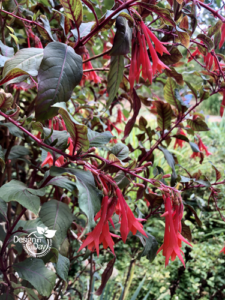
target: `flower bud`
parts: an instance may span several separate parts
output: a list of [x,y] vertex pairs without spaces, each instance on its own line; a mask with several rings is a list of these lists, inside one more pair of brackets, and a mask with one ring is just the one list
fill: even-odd
[[4,93],[6,92],[2,89],[0,89],[0,111],[1,109],[4,113],[4,111],[8,111],[6,110],[11,107],[13,103],[13,97],[11,93]]

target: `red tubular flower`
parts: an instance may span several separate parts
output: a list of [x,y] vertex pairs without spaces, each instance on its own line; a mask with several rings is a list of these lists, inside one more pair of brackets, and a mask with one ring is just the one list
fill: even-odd
[[127,204],[119,188],[118,189],[117,187],[116,192],[118,198],[118,202],[117,205],[116,212],[120,217],[120,224],[121,222],[120,230],[122,239],[125,244],[127,237],[127,236],[130,230],[135,236],[137,230],[141,233],[147,237],[147,236],[144,230],[143,231],[143,226],[139,221],[133,214],[133,213]]
[[109,227],[107,218],[108,200],[109,200],[108,196],[104,196],[102,200],[101,209],[99,213],[96,215],[100,216],[100,220],[96,226],[93,231],[87,234],[87,237],[79,249],[78,252],[87,246],[90,251],[92,251],[96,250],[98,257],[99,255],[99,245],[102,243],[105,250],[109,245],[109,247],[114,254],[114,249],[113,247],[114,243],[111,237],[112,234],[109,231]]
[[[98,76],[96,72],[95,71],[91,71],[89,72],[85,72],[85,76],[84,74],[80,83],[81,87],[82,86],[84,85],[86,80],[93,81],[95,83],[100,83],[102,78]],[[93,67],[90,61],[83,63],[83,70],[86,70],[93,69]],[[87,52],[87,49],[83,55],[83,60],[86,60],[90,58],[88,51]]]
[[[48,164],[50,168],[53,164],[53,157],[49,151],[47,154],[47,157],[46,158],[41,165],[41,167],[42,167],[47,164]],[[59,167],[63,165],[62,164],[64,163],[64,158],[65,157],[61,156],[55,161],[55,165]]]
[[[135,81],[138,82],[139,80],[140,73],[142,70],[142,76],[144,80],[148,79],[151,84],[152,82],[152,78],[158,70],[160,72],[165,68],[169,69],[159,58],[156,52],[160,53],[161,56],[164,53],[170,54],[168,51],[158,39],[144,23],[145,22],[141,21],[140,25],[142,32],[137,31],[137,38],[133,37],[132,42],[132,52],[129,76],[130,86],[132,90]],[[147,51],[146,42],[148,44],[153,63],[152,65]],[[155,48],[152,46],[151,40],[154,42]],[[142,69],[139,68],[142,66]]]
[[221,35],[221,39],[219,45],[219,49],[223,46],[225,39],[225,23],[223,23],[221,29],[222,34]]
[[208,149],[206,145],[205,146],[201,139],[199,136],[199,143],[198,144],[200,151],[203,151],[204,149],[206,156],[212,155],[212,153],[208,151]]
[[183,206],[182,204],[178,205],[173,204],[173,206],[171,205],[171,201],[169,193],[168,195],[163,195],[164,202],[165,206],[165,212],[162,216],[166,217],[165,218],[165,226],[164,241],[162,245],[157,252],[157,254],[161,251],[163,251],[163,256],[165,256],[165,266],[167,266],[169,262],[169,257],[173,262],[175,259],[177,255],[185,267],[185,264],[182,255],[183,251],[180,249],[182,245],[182,241],[191,246],[191,245],[181,234],[182,227],[181,222],[181,221],[183,214]]
[[[182,148],[184,143],[184,141],[178,138],[176,138],[174,146],[174,148],[175,150],[177,146],[178,147]],[[178,128],[177,134],[183,135],[186,136],[186,133],[180,128],[179,130]]]
[[225,89],[223,92],[223,98],[220,108],[220,116],[222,117],[224,112],[225,102]]
[[225,255],[225,247],[223,247],[221,251],[220,252],[220,253],[224,253]]

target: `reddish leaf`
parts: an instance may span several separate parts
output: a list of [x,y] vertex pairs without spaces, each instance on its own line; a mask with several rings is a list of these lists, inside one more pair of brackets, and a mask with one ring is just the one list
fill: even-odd
[[128,136],[133,128],[136,121],[136,119],[141,107],[141,103],[140,99],[137,94],[134,88],[133,90],[133,107],[134,113],[132,117],[128,122],[125,128],[123,140],[125,140]]
[[113,269],[114,264],[116,260],[116,257],[114,257],[107,265],[107,266],[102,275],[102,279],[100,287],[98,289],[95,294],[98,296],[100,296],[102,293],[111,275],[112,275]]

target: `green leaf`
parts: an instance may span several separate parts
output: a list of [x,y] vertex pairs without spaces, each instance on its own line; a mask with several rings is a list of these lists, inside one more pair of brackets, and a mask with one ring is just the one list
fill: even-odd
[[189,48],[190,42],[190,38],[189,34],[185,31],[181,29],[177,26],[176,29],[177,29],[177,33],[181,43],[187,48]]
[[210,27],[208,31],[208,36],[211,37],[220,31],[223,23],[221,20],[218,20],[216,24]]
[[117,93],[121,82],[123,78],[124,62],[124,57],[121,55],[117,55],[119,56],[115,56],[111,57],[110,69],[108,75],[107,92],[108,90],[109,96],[107,103],[107,106],[108,108],[114,99]]
[[57,109],[50,108],[54,103],[61,102],[65,102],[69,100],[75,87],[80,81],[82,77],[83,72],[81,56],[76,54],[73,48],[65,44],[57,42],[53,42],[48,44],[44,51],[44,56],[38,74],[38,92],[36,101],[35,114],[37,120],[45,120],[51,118],[57,114]]
[[172,137],[174,137],[181,140],[185,141],[189,143],[189,139],[185,136],[182,134],[177,134]]
[[101,132],[101,133],[88,129],[88,134],[87,134],[90,145],[90,147],[100,147],[108,143],[113,137],[113,136],[109,131]]
[[170,55],[164,53],[163,56],[159,55],[160,60],[165,64],[168,65],[174,64],[180,61],[183,57],[180,51],[175,47],[171,48],[173,49],[168,49],[170,53]]
[[169,165],[172,169],[174,174],[176,173],[175,170],[175,161],[173,155],[165,148],[161,146],[157,147],[162,151],[165,157],[165,158]]
[[169,103],[167,103],[160,101],[155,101],[153,102],[157,109],[157,121],[158,125],[161,129],[163,131],[169,128],[171,124],[171,120],[173,112]]
[[156,255],[158,248],[158,243],[155,238],[155,237],[148,233],[147,234],[148,237],[147,238],[139,232],[137,232],[136,237],[137,235],[144,247],[143,251],[139,254],[139,258],[146,256],[147,259],[151,262],[153,261]]
[[89,229],[95,225],[94,218],[95,214],[99,211],[101,207],[100,202],[100,195],[97,189],[96,188],[94,178],[91,172],[73,168],[64,168],[52,167],[50,170],[50,175],[52,176],[56,176],[69,173],[75,175],[77,179],[76,184],[78,191],[78,200],[80,209],[85,213],[88,218],[88,229]]
[[185,103],[181,98],[177,89],[177,87],[176,83],[173,78],[169,77],[168,76],[166,84],[164,88],[164,97],[167,102],[172,105],[176,107],[178,111],[182,111],[184,107],[186,110],[187,106],[185,104]]
[[199,179],[197,180],[195,179],[194,181],[206,187],[211,187],[211,183],[208,181],[203,180]]
[[144,283],[146,278],[144,277],[140,282],[136,290],[132,296],[131,300],[136,300],[138,296],[139,295],[143,285],[144,285]]
[[129,53],[130,51],[130,47],[132,35],[132,31],[129,26],[128,23],[128,21],[123,17],[119,16],[116,20],[116,28],[117,30],[114,38],[113,45],[113,46],[109,54],[112,56],[123,55],[125,55]]
[[198,94],[196,90],[193,86],[189,81],[185,81],[185,82],[191,91],[195,98],[196,100],[198,98]]
[[[92,28],[95,23],[96,22],[89,22],[85,23],[81,23],[80,27],[79,28],[80,38],[87,36],[91,31]],[[72,33],[76,39],[77,41],[78,37],[77,29],[76,28],[70,31],[72,32]]]
[[0,122],[0,126],[6,126],[9,130],[10,134],[12,134],[14,136],[18,137],[23,138],[23,133],[18,127],[11,123],[4,123]]
[[170,67],[170,69],[165,69],[165,72],[166,76],[174,78],[179,85],[183,85],[184,83],[183,77],[182,74],[178,73],[173,67]]
[[15,201],[19,203],[23,206],[31,211],[35,214],[37,215],[39,210],[40,204],[40,198],[37,196],[44,196],[45,194],[45,189],[33,189],[29,188],[23,183],[19,181],[15,180],[11,180],[11,181],[3,185],[0,189],[0,194],[2,199],[6,202]]
[[200,118],[196,118],[195,120],[188,119],[186,120],[188,125],[195,131],[208,131],[209,129],[206,123]]
[[54,39],[51,32],[51,28],[48,18],[44,15],[40,15],[39,19],[40,19],[43,24],[43,26],[45,30],[43,30],[39,25],[37,28],[39,32],[43,37],[44,39],[54,41]]
[[[144,7],[150,11],[155,13],[162,18],[162,19],[167,21],[171,25],[175,27],[176,25],[176,24],[170,15],[170,11],[168,9],[160,7],[159,6],[146,3],[144,3]],[[144,1],[142,2],[146,2],[148,1]]]
[[58,260],[56,264],[56,271],[57,273],[60,277],[61,278],[66,282],[67,282],[69,269],[70,267],[70,260],[66,257],[62,256],[59,252]]
[[211,52],[214,48],[214,44],[210,37],[207,36],[203,34],[199,34],[197,37],[197,39],[200,39],[206,46],[208,50],[208,52]]
[[122,161],[122,160],[126,159],[129,155],[129,149],[125,144],[121,143],[118,143],[114,145],[110,150],[110,152],[114,154],[118,159]]
[[28,149],[23,146],[19,145],[16,145],[12,147],[8,158],[11,159],[15,159],[23,157],[29,155],[30,152],[29,149]]
[[59,248],[65,238],[67,234],[67,230],[68,230],[73,220],[73,217],[71,212],[68,206],[65,204],[59,201],[55,200],[51,200],[43,204],[40,211],[39,216],[42,221],[48,228],[52,230],[56,230],[56,233],[53,239],[53,242],[56,248]]
[[13,267],[20,277],[26,280],[34,286],[34,287],[38,292],[40,294],[44,296],[49,297],[51,294],[55,284],[56,277],[55,273],[46,268],[43,261],[40,259],[33,258],[29,258],[21,262],[13,265]]
[[74,147],[74,151],[76,151],[80,149],[84,152],[88,150],[89,148],[89,143],[87,135],[87,126],[80,124],[77,122],[75,120],[67,110],[66,104],[62,102],[63,103],[58,103],[53,106],[59,108],[58,112],[62,117],[65,123],[67,129],[70,134]]
[[38,74],[38,70],[40,66],[43,56],[43,49],[37,48],[26,48],[20,50],[11,58],[7,60],[4,66],[2,77],[0,84],[1,85],[13,79],[22,75],[33,76],[37,76]]
[[79,26],[81,23],[83,19],[83,11],[82,2],[79,0],[60,0],[60,2],[64,9],[66,16],[72,20],[76,25],[77,26]]
[[7,205],[3,199],[1,197],[0,200],[0,215],[2,215],[3,216],[6,221],[7,219]]
[[7,57],[7,59],[8,59],[13,56],[14,56],[14,49],[13,47],[9,47],[6,45],[1,42],[3,41],[0,41],[0,46],[1,52],[3,56]]
[[192,142],[189,142],[190,145],[193,152],[200,152],[198,145]]
[[73,182],[66,177],[64,176],[57,176],[53,178],[46,184],[47,186],[50,185],[56,186],[69,190],[67,191],[73,192],[76,187],[76,183],[74,182]]

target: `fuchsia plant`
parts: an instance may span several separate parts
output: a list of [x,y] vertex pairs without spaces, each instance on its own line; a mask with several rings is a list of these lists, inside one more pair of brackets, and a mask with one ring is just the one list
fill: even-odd
[[[225,19],[221,9],[216,10],[209,4],[196,0],[191,1],[117,0],[111,8],[103,1],[71,0],[49,1],[42,1],[34,5],[31,1],[6,1],[1,2],[0,11],[1,40],[0,45],[0,117],[1,142],[0,147],[0,214],[1,238],[0,269],[3,277],[0,283],[2,299],[10,299],[22,292],[25,298],[48,299],[52,294],[57,299],[66,295],[75,300],[71,292],[75,287],[75,278],[67,277],[77,259],[90,257],[91,277],[88,298],[90,300],[93,275],[96,270],[92,257],[108,254],[113,257],[103,274],[102,282],[95,294],[100,295],[110,276],[117,257],[117,246],[127,242],[133,235],[140,238],[140,248],[147,244],[152,257],[162,251],[166,265],[177,256],[185,267],[182,245],[190,245],[191,237],[182,229],[184,210],[189,208],[182,199],[183,192],[200,188],[209,190],[209,200],[214,201],[216,208],[223,219],[218,203],[219,186],[225,183],[216,167],[216,181],[210,182],[204,174],[185,170],[186,176],[181,176],[177,158],[169,150],[189,144],[194,153],[190,155],[201,163],[206,156],[213,155],[208,149],[209,145],[205,145],[202,132],[210,130],[203,115],[196,111],[197,107],[212,95],[223,94],[220,112],[223,116],[225,101],[225,82],[223,46],[225,38]],[[158,250],[157,241],[145,228],[149,219],[165,217],[165,231],[162,245]],[[153,175],[155,158],[161,151],[172,173]],[[16,241],[30,237],[37,233],[42,240],[33,257],[26,249],[32,246],[26,242],[19,245]],[[194,62],[199,69],[192,73],[202,83],[196,85],[185,79],[184,65],[190,66]],[[137,212],[131,209],[135,200],[146,200],[146,212],[137,217]],[[203,28],[200,20],[203,11],[213,16],[213,25]],[[147,119],[143,115],[143,106],[147,109],[149,116],[153,114],[157,117],[157,126],[151,129]],[[139,145],[136,150],[129,138],[135,127],[139,129],[138,139]],[[191,105],[187,105],[184,97],[188,94],[192,95]],[[159,85],[163,86],[163,95],[156,96]],[[49,248],[48,255],[41,257],[42,249]],[[55,234],[41,236],[47,230]],[[138,149],[140,154],[134,160],[134,153]],[[197,213],[191,208],[196,218]]]

